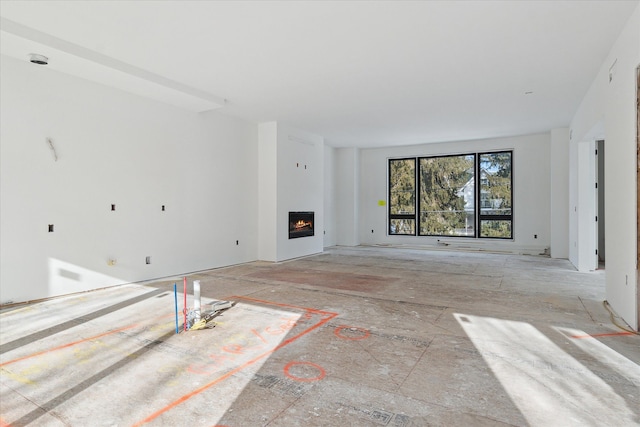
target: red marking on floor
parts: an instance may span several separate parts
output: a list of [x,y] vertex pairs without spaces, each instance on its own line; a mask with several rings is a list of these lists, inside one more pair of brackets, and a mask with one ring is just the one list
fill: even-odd
[[572,336],[570,337],[576,339],[591,338],[600,337],[615,336],[619,336],[634,335],[633,333],[629,332],[619,332],[615,333],[605,333],[589,335],[578,335]]
[[[307,382],[311,382],[320,380],[324,378],[327,372],[320,366],[316,364],[310,362],[292,361],[287,364],[284,368],[284,372],[285,376],[291,379],[296,381]],[[318,376],[309,378],[295,376],[289,372],[290,368],[296,365],[307,365],[316,368],[319,372]]]
[[[370,331],[366,329],[363,328],[343,325],[338,327],[334,330],[334,334],[338,337],[342,339],[353,340],[359,340],[367,338],[370,336]],[[352,337],[342,335],[341,332],[343,329],[357,330],[363,333],[365,335]]]
[[332,272],[306,269],[302,270],[283,266],[279,266],[267,271],[261,271],[248,275],[254,277],[292,283],[324,287],[334,289],[371,292],[378,292],[385,289],[393,278],[382,278],[370,275],[341,272]]
[[153,413],[144,419],[134,424],[132,427],[137,427],[147,423],[184,402],[241,371],[267,356],[323,325],[338,315],[338,313],[329,312],[316,309],[303,307],[287,304],[279,303],[247,297],[237,296],[230,296],[224,300],[244,300],[269,305],[281,307],[292,308],[322,315],[323,317],[319,322],[296,335],[283,341],[275,347],[261,354],[204,385],[182,396],[173,402]]
[[266,344],[268,343],[266,339],[256,330],[255,329],[251,329],[252,333],[254,333],[262,342]]
[[3,420],[4,419],[0,419],[0,427],[11,427],[11,425]]
[[[51,352],[67,348],[79,344],[122,331],[128,329],[134,328],[138,324],[134,324],[113,330],[87,338],[69,343],[56,347],[38,352],[15,359],[6,362],[0,363],[0,367],[18,362],[27,359]],[[0,427],[4,427],[1,425],[0,423]]]

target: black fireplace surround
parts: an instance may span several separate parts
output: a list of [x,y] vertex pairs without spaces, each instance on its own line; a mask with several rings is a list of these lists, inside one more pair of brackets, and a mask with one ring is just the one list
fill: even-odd
[[314,212],[289,212],[289,239],[304,237],[314,236]]

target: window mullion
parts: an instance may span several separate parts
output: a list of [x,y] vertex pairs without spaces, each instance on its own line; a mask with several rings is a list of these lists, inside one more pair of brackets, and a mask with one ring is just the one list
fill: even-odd
[[419,156],[415,159],[416,163],[416,235],[421,237],[422,230],[421,232],[422,204],[422,193],[421,195],[422,182],[420,160]]

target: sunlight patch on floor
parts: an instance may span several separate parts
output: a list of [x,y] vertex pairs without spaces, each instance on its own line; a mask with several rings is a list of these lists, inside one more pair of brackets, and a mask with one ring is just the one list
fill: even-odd
[[569,328],[555,327],[553,328],[569,339],[570,342],[578,347],[583,351],[596,359],[603,364],[614,370],[621,376],[627,379],[638,387],[638,392],[640,395],[640,366],[609,347],[601,342],[597,338],[589,336],[585,331]]
[[[88,321],[82,321],[82,312],[87,313],[102,296],[112,301],[123,297],[117,288],[66,298],[67,303],[76,298],[83,303],[71,305],[79,316],[77,324],[48,336],[42,337],[5,352],[0,359],[0,380],[14,395],[24,397],[2,419],[28,424],[45,415],[41,408],[58,413],[74,425],[89,425],[96,419],[132,425],[152,424],[179,425],[184,409],[194,414],[202,412],[202,422],[208,426],[224,414],[242,392],[255,373],[260,370],[273,352],[311,331],[333,317],[334,313],[235,296],[237,304],[215,319],[213,329],[175,333],[174,293],[164,292]],[[50,306],[58,305],[58,300],[32,305],[30,310],[3,314],[1,321],[6,325],[11,325],[14,336],[28,336],[39,322],[28,322],[47,316],[52,321]],[[117,390],[107,402],[102,398],[106,390]],[[284,365],[274,367],[281,375],[285,375]],[[142,292],[150,288],[138,286]],[[203,305],[211,300],[203,297]],[[178,406],[183,411],[173,411]]]
[[637,425],[638,419],[623,399],[604,381],[559,347],[532,325],[524,322],[513,321],[455,313],[455,317],[522,414],[531,426],[564,426]]

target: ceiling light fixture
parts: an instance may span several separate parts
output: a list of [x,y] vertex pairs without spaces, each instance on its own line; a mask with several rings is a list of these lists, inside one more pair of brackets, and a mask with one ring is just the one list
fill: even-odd
[[30,62],[35,64],[42,65],[47,65],[48,63],[48,58],[45,56],[38,54],[31,53],[30,55],[29,53],[30,61]]

